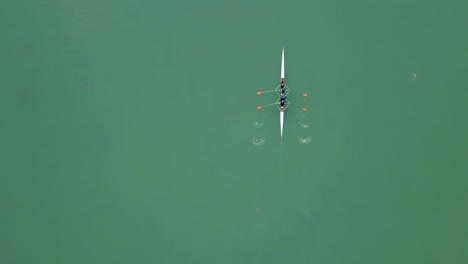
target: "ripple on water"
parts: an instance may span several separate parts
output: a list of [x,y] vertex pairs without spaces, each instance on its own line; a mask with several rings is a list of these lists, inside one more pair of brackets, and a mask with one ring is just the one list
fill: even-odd
[[252,144],[256,146],[260,146],[264,145],[266,141],[265,137],[253,137],[252,140]]
[[264,122],[256,121],[255,121],[252,123],[253,127],[258,128],[262,128],[264,126]]
[[310,126],[310,125],[309,121],[305,120],[301,120],[299,121],[298,122],[299,126],[302,128],[309,128]]
[[301,144],[309,144],[311,141],[311,137],[298,137],[298,143]]

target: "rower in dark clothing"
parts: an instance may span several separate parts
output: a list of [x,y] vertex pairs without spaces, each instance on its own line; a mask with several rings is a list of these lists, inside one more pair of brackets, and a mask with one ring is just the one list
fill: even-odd
[[280,99],[280,105],[283,106],[284,106],[285,99],[287,98],[285,96],[282,92]]
[[283,86],[281,89],[281,94],[284,94],[285,92],[285,88]]
[[281,88],[284,88],[285,87],[285,83],[283,82],[281,82]]

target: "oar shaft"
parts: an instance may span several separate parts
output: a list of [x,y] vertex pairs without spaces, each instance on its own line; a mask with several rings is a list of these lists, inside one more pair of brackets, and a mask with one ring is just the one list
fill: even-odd
[[263,105],[262,108],[265,107],[276,105],[278,103],[270,103],[272,104]]
[[275,91],[277,90],[270,90],[266,91],[258,91],[257,94],[260,95],[264,93],[276,92]]

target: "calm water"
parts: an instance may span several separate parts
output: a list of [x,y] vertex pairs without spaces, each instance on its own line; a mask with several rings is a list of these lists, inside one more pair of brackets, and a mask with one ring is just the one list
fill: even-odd
[[[55,1],[2,1],[0,11],[0,69],[2,74],[0,96],[0,263],[467,263],[467,203],[468,95],[466,14],[468,2],[456,1],[287,1],[239,1],[230,3],[219,1]],[[278,111],[272,108],[257,111],[255,106],[276,100],[273,94],[257,96],[256,91],[275,88],[279,80],[282,45],[286,50],[286,77],[290,89],[310,94],[306,99],[294,94],[290,99],[296,105],[287,110],[284,137],[280,140]],[[304,114],[297,107],[308,107]]]

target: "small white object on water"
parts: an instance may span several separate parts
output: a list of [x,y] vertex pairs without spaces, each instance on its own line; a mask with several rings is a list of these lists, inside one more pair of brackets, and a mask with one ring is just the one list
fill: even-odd
[[410,80],[414,80],[418,78],[418,75],[415,73],[412,74],[412,79]]

